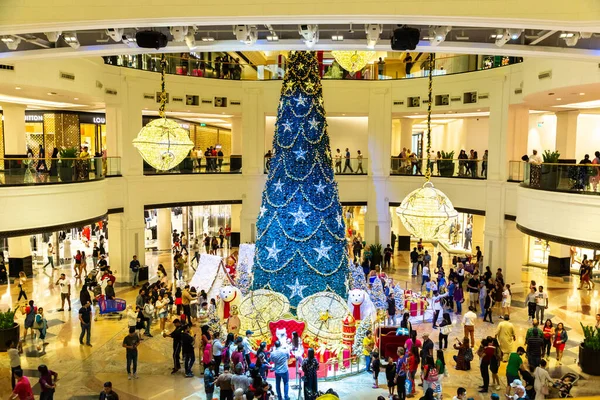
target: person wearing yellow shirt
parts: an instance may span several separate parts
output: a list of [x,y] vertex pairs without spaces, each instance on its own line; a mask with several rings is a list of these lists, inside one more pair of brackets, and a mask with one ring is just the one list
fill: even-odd
[[367,372],[371,372],[371,354],[373,350],[375,342],[372,336],[372,331],[368,330],[363,340],[363,355],[365,356],[366,370]]

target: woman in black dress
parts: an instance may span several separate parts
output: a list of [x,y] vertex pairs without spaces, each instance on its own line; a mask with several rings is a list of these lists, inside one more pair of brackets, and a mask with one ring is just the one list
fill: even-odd
[[308,351],[307,358],[303,361],[302,366],[302,370],[304,374],[304,398],[307,400],[312,400],[316,399],[318,387],[317,386],[317,373],[319,366],[319,362],[315,357],[315,353],[313,348],[309,348]]

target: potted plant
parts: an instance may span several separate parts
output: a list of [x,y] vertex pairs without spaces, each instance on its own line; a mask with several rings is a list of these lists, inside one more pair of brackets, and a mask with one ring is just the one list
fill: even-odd
[[382,258],[383,248],[381,244],[373,244],[367,247],[367,249],[371,256],[370,261],[371,259],[371,265],[373,266],[382,264]]
[[447,152],[443,151],[440,151],[442,159],[438,163],[438,168],[440,176],[447,177],[452,177],[454,173],[455,169],[455,165],[453,160],[455,151]]
[[73,176],[75,160],[77,157],[77,153],[78,151],[76,147],[72,147],[70,148],[65,148],[61,149],[59,153],[60,157],[59,168],[59,175],[62,182],[73,182]]
[[0,352],[3,352],[7,351],[6,342],[11,339],[13,342],[18,343],[20,338],[20,333],[19,324],[14,321],[15,312],[8,308],[8,311],[0,311]]
[[558,186],[558,165],[557,165],[560,155],[559,151],[553,151],[545,150],[542,156],[543,158],[543,163],[541,167],[541,188],[549,190],[556,190]]
[[593,326],[585,326],[580,322],[584,335],[584,339],[579,348],[579,363],[581,370],[585,373],[596,376],[600,376],[600,363],[597,362],[600,358],[600,329]]

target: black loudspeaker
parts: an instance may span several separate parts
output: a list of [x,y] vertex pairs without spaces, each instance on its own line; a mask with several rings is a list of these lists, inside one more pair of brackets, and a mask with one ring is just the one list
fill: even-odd
[[166,35],[160,32],[156,31],[140,31],[136,33],[136,41],[137,45],[141,48],[150,48],[159,49],[167,46],[168,40]]
[[570,257],[561,258],[552,256],[549,256],[548,261],[548,276],[570,276],[570,261],[571,261]]
[[415,50],[416,46],[417,46],[420,39],[420,33],[419,29],[408,27],[402,27],[394,30],[391,40],[391,46],[392,50],[402,51],[409,50]]
[[231,232],[230,241],[230,247],[239,247],[240,243],[240,233],[238,232]]
[[411,237],[409,236],[399,236],[397,237],[398,249],[400,251],[411,251],[410,245],[410,241]]
[[240,155],[231,155],[230,158],[230,171],[233,172],[239,172],[242,168],[242,156]]
[[9,276],[15,278],[19,278],[19,272],[23,271],[27,277],[32,277],[32,256],[28,256],[21,258],[9,258],[8,261]]

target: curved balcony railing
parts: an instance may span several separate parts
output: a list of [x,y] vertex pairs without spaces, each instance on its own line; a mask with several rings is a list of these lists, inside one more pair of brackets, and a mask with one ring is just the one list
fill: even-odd
[[[455,178],[474,179],[487,179],[487,160],[479,159],[441,159],[437,160],[430,160],[432,176]],[[427,159],[391,157],[391,164],[390,175],[398,176],[403,175],[407,176],[416,175],[425,175]]]
[[[232,58],[227,62],[203,58],[199,54],[192,53],[183,57],[179,54],[166,54],[167,74],[218,79],[247,80],[274,80],[283,79],[287,67],[285,63],[254,64]],[[411,62],[389,59],[380,64],[376,62],[369,64],[360,71],[353,73],[347,72],[331,59],[320,64],[321,79],[346,80],[380,80],[418,78],[427,76],[429,67],[427,54],[422,54],[415,57]],[[450,75],[500,67],[520,62],[523,58],[513,57],[491,57],[472,55],[460,55],[447,57],[439,56],[435,59],[434,75]],[[105,64],[147,71],[160,72],[160,55],[154,54],[139,54],[137,55],[128,55],[108,56],[104,57]],[[491,59],[500,58],[500,62]],[[212,57],[217,54],[211,53]]]
[[168,171],[161,171],[157,170],[145,162],[144,163],[144,175],[157,175],[180,174],[240,174],[242,171],[242,156],[219,157],[219,156],[211,157],[204,156],[199,158],[195,157],[186,157],[180,164]]
[[600,164],[547,163],[537,164],[538,165],[520,161],[511,163],[519,163],[522,174],[521,186],[540,190],[583,194],[592,195],[600,195]]
[[[334,159],[333,161],[334,175],[367,175],[368,173],[367,167],[368,167],[368,158],[346,158],[342,157],[342,158],[338,160]],[[264,162],[264,174],[268,174],[271,163],[271,157],[265,157]]]
[[100,180],[112,176],[120,176],[120,157],[72,158],[37,158],[0,158],[0,186],[20,186],[54,184],[59,184]]

